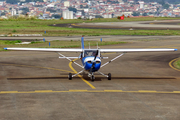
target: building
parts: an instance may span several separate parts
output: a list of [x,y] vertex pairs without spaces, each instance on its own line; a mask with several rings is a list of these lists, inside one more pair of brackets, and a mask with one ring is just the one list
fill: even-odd
[[4,2],[2,1],[0,1],[0,6],[3,6],[4,4]]
[[13,16],[17,14],[16,9],[12,9],[11,12],[12,17]]
[[73,11],[72,11],[67,10],[63,11],[63,18],[66,19],[73,19]]
[[65,1],[64,4],[65,7],[70,7],[70,2],[69,1]]
[[140,7],[140,9],[143,9],[144,7],[144,1],[139,1]]

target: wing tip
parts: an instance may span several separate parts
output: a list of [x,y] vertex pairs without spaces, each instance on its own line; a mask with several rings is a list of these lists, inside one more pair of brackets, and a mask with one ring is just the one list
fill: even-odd
[[7,50],[7,48],[4,48],[4,50]]
[[174,49],[174,51],[177,51],[179,49]]

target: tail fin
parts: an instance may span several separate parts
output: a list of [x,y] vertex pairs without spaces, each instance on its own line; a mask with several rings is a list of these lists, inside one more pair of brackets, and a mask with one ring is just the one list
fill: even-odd
[[84,36],[82,36],[81,41],[81,48],[84,49]]

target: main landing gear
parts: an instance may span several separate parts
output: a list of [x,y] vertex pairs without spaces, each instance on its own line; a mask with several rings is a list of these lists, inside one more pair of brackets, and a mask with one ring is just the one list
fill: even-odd
[[108,80],[111,80],[111,73],[108,73]]
[[71,79],[72,81],[72,73],[69,73],[68,77],[70,81]]
[[[68,75],[68,79],[71,80],[72,80],[73,77],[79,74],[85,70],[81,71],[78,73],[74,75],[71,74],[73,73],[69,73]],[[94,73],[88,73],[88,77],[90,77],[92,81],[93,83],[95,79]],[[111,80],[111,73],[108,73],[108,75],[106,75],[98,71],[97,72],[104,76],[108,78],[108,80]]]

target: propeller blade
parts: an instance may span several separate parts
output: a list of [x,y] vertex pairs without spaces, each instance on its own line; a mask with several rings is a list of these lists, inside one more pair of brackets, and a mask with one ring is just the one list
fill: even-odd
[[98,49],[97,52],[96,52],[94,60],[96,60],[96,58],[98,54]]
[[91,74],[94,67],[96,62],[95,61],[98,54],[98,49],[94,57],[94,61],[92,61],[92,66],[90,70],[90,72]]

